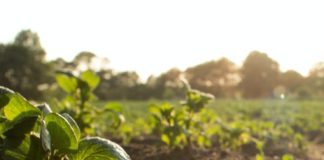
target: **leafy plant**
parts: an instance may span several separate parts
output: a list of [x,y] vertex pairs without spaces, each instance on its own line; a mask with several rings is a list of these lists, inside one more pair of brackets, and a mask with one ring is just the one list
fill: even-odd
[[126,152],[117,144],[109,140],[97,137],[89,137],[81,139],[81,134],[78,125],[70,115],[65,113],[61,114],[52,112],[50,107],[46,104],[35,106],[33,105],[20,95],[7,88],[0,86],[0,107],[1,111],[0,126],[0,159],[9,160],[84,160],[88,159],[113,160],[128,160],[130,159]]
[[169,103],[165,103],[161,105],[150,105],[150,111],[154,119],[154,131],[158,133],[161,137],[161,141],[167,144],[172,148],[177,147],[182,147],[187,146],[191,148],[194,142],[201,146],[210,145],[209,141],[210,137],[206,137],[206,135],[210,136],[213,134],[206,134],[205,130],[202,123],[208,123],[209,119],[205,119],[202,117],[200,115],[210,100],[213,99],[213,96],[196,90],[191,89],[189,85],[187,85],[187,97],[186,101],[182,103],[182,107],[176,108]]
[[111,125],[107,125],[114,129],[118,128],[125,119],[121,113],[122,108],[119,105],[109,104],[102,108],[94,107],[91,102],[97,98],[93,93],[93,90],[99,85],[100,79],[96,74],[89,70],[88,71],[82,72],[80,76],[76,76],[70,73],[62,72],[57,72],[56,80],[59,85],[67,94],[63,102],[58,104],[62,106],[62,112],[66,112],[76,119],[77,124],[80,126],[81,133],[88,135],[93,135],[97,134],[98,128],[96,127],[95,118],[101,115],[106,115],[108,112],[110,115],[110,121],[112,121]]
[[174,107],[168,103],[165,103],[160,106],[156,105],[151,105],[150,107],[150,111],[152,115],[154,118],[154,131],[160,135],[161,137],[161,141],[165,143],[171,147],[181,146],[185,145],[186,141],[185,128],[185,122],[183,116],[183,112],[181,111],[175,111]]

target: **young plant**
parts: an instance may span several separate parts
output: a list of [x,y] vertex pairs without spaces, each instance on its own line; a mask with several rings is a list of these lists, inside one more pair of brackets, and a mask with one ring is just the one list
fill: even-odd
[[183,112],[179,111],[176,111],[174,107],[170,104],[169,103],[165,103],[160,106],[156,105],[151,105],[150,107],[150,111],[154,119],[154,132],[158,133],[161,137],[161,141],[165,143],[171,147],[171,148],[176,147],[182,147],[185,143],[186,145],[185,123],[183,115]]
[[46,104],[39,105],[35,107],[23,97],[19,94],[7,88],[0,86],[0,107],[1,111],[0,130],[0,159],[9,160],[85,160],[89,159],[112,160],[128,160],[130,159],[126,152],[117,144],[109,140],[97,137],[89,137],[81,139],[81,134],[78,125],[70,115],[65,113],[61,114],[52,112],[51,108]]
[[121,113],[121,107],[115,105],[111,105],[107,104],[105,108],[99,108],[92,106],[92,101],[96,99],[96,97],[93,93],[93,90],[96,88],[100,81],[100,78],[91,71],[90,70],[81,73],[80,76],[76,76],[70,73],[62,72],[57,72],[56,80],[59,85],[67,94],[63,102],[63,112],[66,112],[76,119],[77,124],[80,126],[81,133],[88,135],[93,135],[97,134],[98,128],[96,128],[95,118],[106,113],[110,113],[112,118],[111,119],[113,122],[111,126],[114,130],[119,127],[122,122],[124,121],[124,117]]
[[[187,136],[186,136],[189,146],[191,146],[193,141],[196,141],[198,137],[202,138],[206,136],[204,136],[205,131],[202,127],[201,130],[194,130],[201,127],[203,125],[200,123],[208,123],[208,121],[203,121],[203,117],[200,115],[202,112],[206,107],[206,106],[209,102],[211,100],[214,98],[211,94],[204,93],[197,90],[194,90],[190,88],[189,84],[186,84],[187,92],[187,98],[185,102],[183,102],[186,112],[185,111],[186,116],[185,123],[185,128],[187,132]],[[203,139],[207,140],[206,138]]]
[[150,111],[154,119],[154,132],[156,132],[161,136],[161,140],[172,148],[177,147],[182,147],[187,146],[191,148],[194,142],[199,145],[207,145],[211,143],[206,142],[210,138],[206,138],[206,134],[205,129],[201,123],[208,123],[208,119],[203,119],[200,115],[210,100],[213,99],[213,96],[209,94],[203,93],[199,91],[191,89],[189,85],[187,85],[187,99],[183,103],[182,107],[176,108],[169,104],[165,103],[160,106],[156,105],[150,105]]

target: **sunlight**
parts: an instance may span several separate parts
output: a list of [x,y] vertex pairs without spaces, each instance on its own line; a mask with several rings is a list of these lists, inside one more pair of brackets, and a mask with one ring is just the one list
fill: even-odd
[[166,0],[162,1],[142,0],[107,1],[73,0],[65,1],[61,0],[51,1],[32,0],[28,1],[11,0],[1,2],[0,59],[0,159],[47,159],[73,159],[83,160],[87,159],[146,160],[158,159],[197,160],[212,160],[279,159],[283,160],[302,159],[320,159],[324,157],[323,143],[324,139],[324,40],[323,5],[321,1],[303,1],[287,0],[283,1],[237,0],[218,1],[212,0]]
[[285,94],[281,94],[280,97],[281,99],[285,99]]
[[[60,57],[70,60],[81,51],[89,50],[101,57],[107,57],[116,70],[136,70],[144,80],[151,74],[158,74],[170,68],[175,67],[182,69],[210,60],[226,56],[240,66],[250,51],[257,50],[266,53],[281,64],[281,70],[295,69],[304,75],[308,74],[309,69],[319,60],[324,58],[324,48],[321,43],[324,39],[324,24],[319,21],[324,13],[318,2],[301,2],[293,1],[277,2],[273,1],[264,3],[254,0],[242,1],[206,1],[202,2],[188,1],[175,1],[154,2],[144,0],[135,2],[131,1],[127,4],[117,1],[95,3],[74,1],[58,1],[54,3],[44,3],[37,0],[38,6],[30,2],[17,6],[15,1],[2,2],[1,15],[6,15],[2,21],[3,25],[0,34],[0,42],[12,41],[12,36],[19,30],[29,28],[37,32],[41,38],[42,46],[46,49],[48,59],[54,59]],[[10,12],[11,7],[16,7],[21,12]],[[77,2],[78,6],[73,12],[70,11]],[[61,12],[55,14],[59,7]],[[68,24],[63,27],[58,24]],[[53,25],[58,26],[53,30]]]

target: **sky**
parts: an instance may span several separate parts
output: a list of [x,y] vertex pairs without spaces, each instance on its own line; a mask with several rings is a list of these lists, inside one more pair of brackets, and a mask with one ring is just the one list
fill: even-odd
[[267,54],[279,63],[282,71],[294,69],[306,76],[316,62],[324,61],[324,2],[312,0],[273,0],[269,1],[261,0],[194,0],[165,0],[161,1],[153,0],[87,0],[57,0],[53,1],[45,0],[12,0],[8,1],[0,0],[0,43],[10,43],[20,30],[29,29],[38,33],[43,47],[46,51],[49,60],[59,57],[69,60],[82,51],[90,51],[101,57],[108,57],[114,70],[121,71],[130,70],[135,71],[144,79],[153,74],[157,75],[173,67],[182,69],[222,57],[226,57],[240,66],[250,51],[257,50]]

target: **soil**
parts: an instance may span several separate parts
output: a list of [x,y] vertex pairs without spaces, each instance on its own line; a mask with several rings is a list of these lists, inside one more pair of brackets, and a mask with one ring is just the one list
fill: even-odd
[[[121,145],[130,156],[132,160],[255,160],[255,157],[258,152],[253,144],[248,144],[243,146],[239,149],[235,151],[225,150],[227,151],[222,150],[217,145],[211,148],[207,149],[195,148],[191,149],[187,148],[181,149],[176,149],[170,150],[167,146],[160,143],[158,138],[150,136],[146,137],[132,139],[130,143],[126,145]],[[287,152],[293,154],[296,160],[324,160],[324,145],[317,144],[309,146],[309,149],[307,153],[300,153],[292,151]],[[281,160],[281,156],[285,153],[278,147],[270,146],[274,149],[267,149],[266,154],[265,160]],[[120,142],[120,140],[116,140]]]

